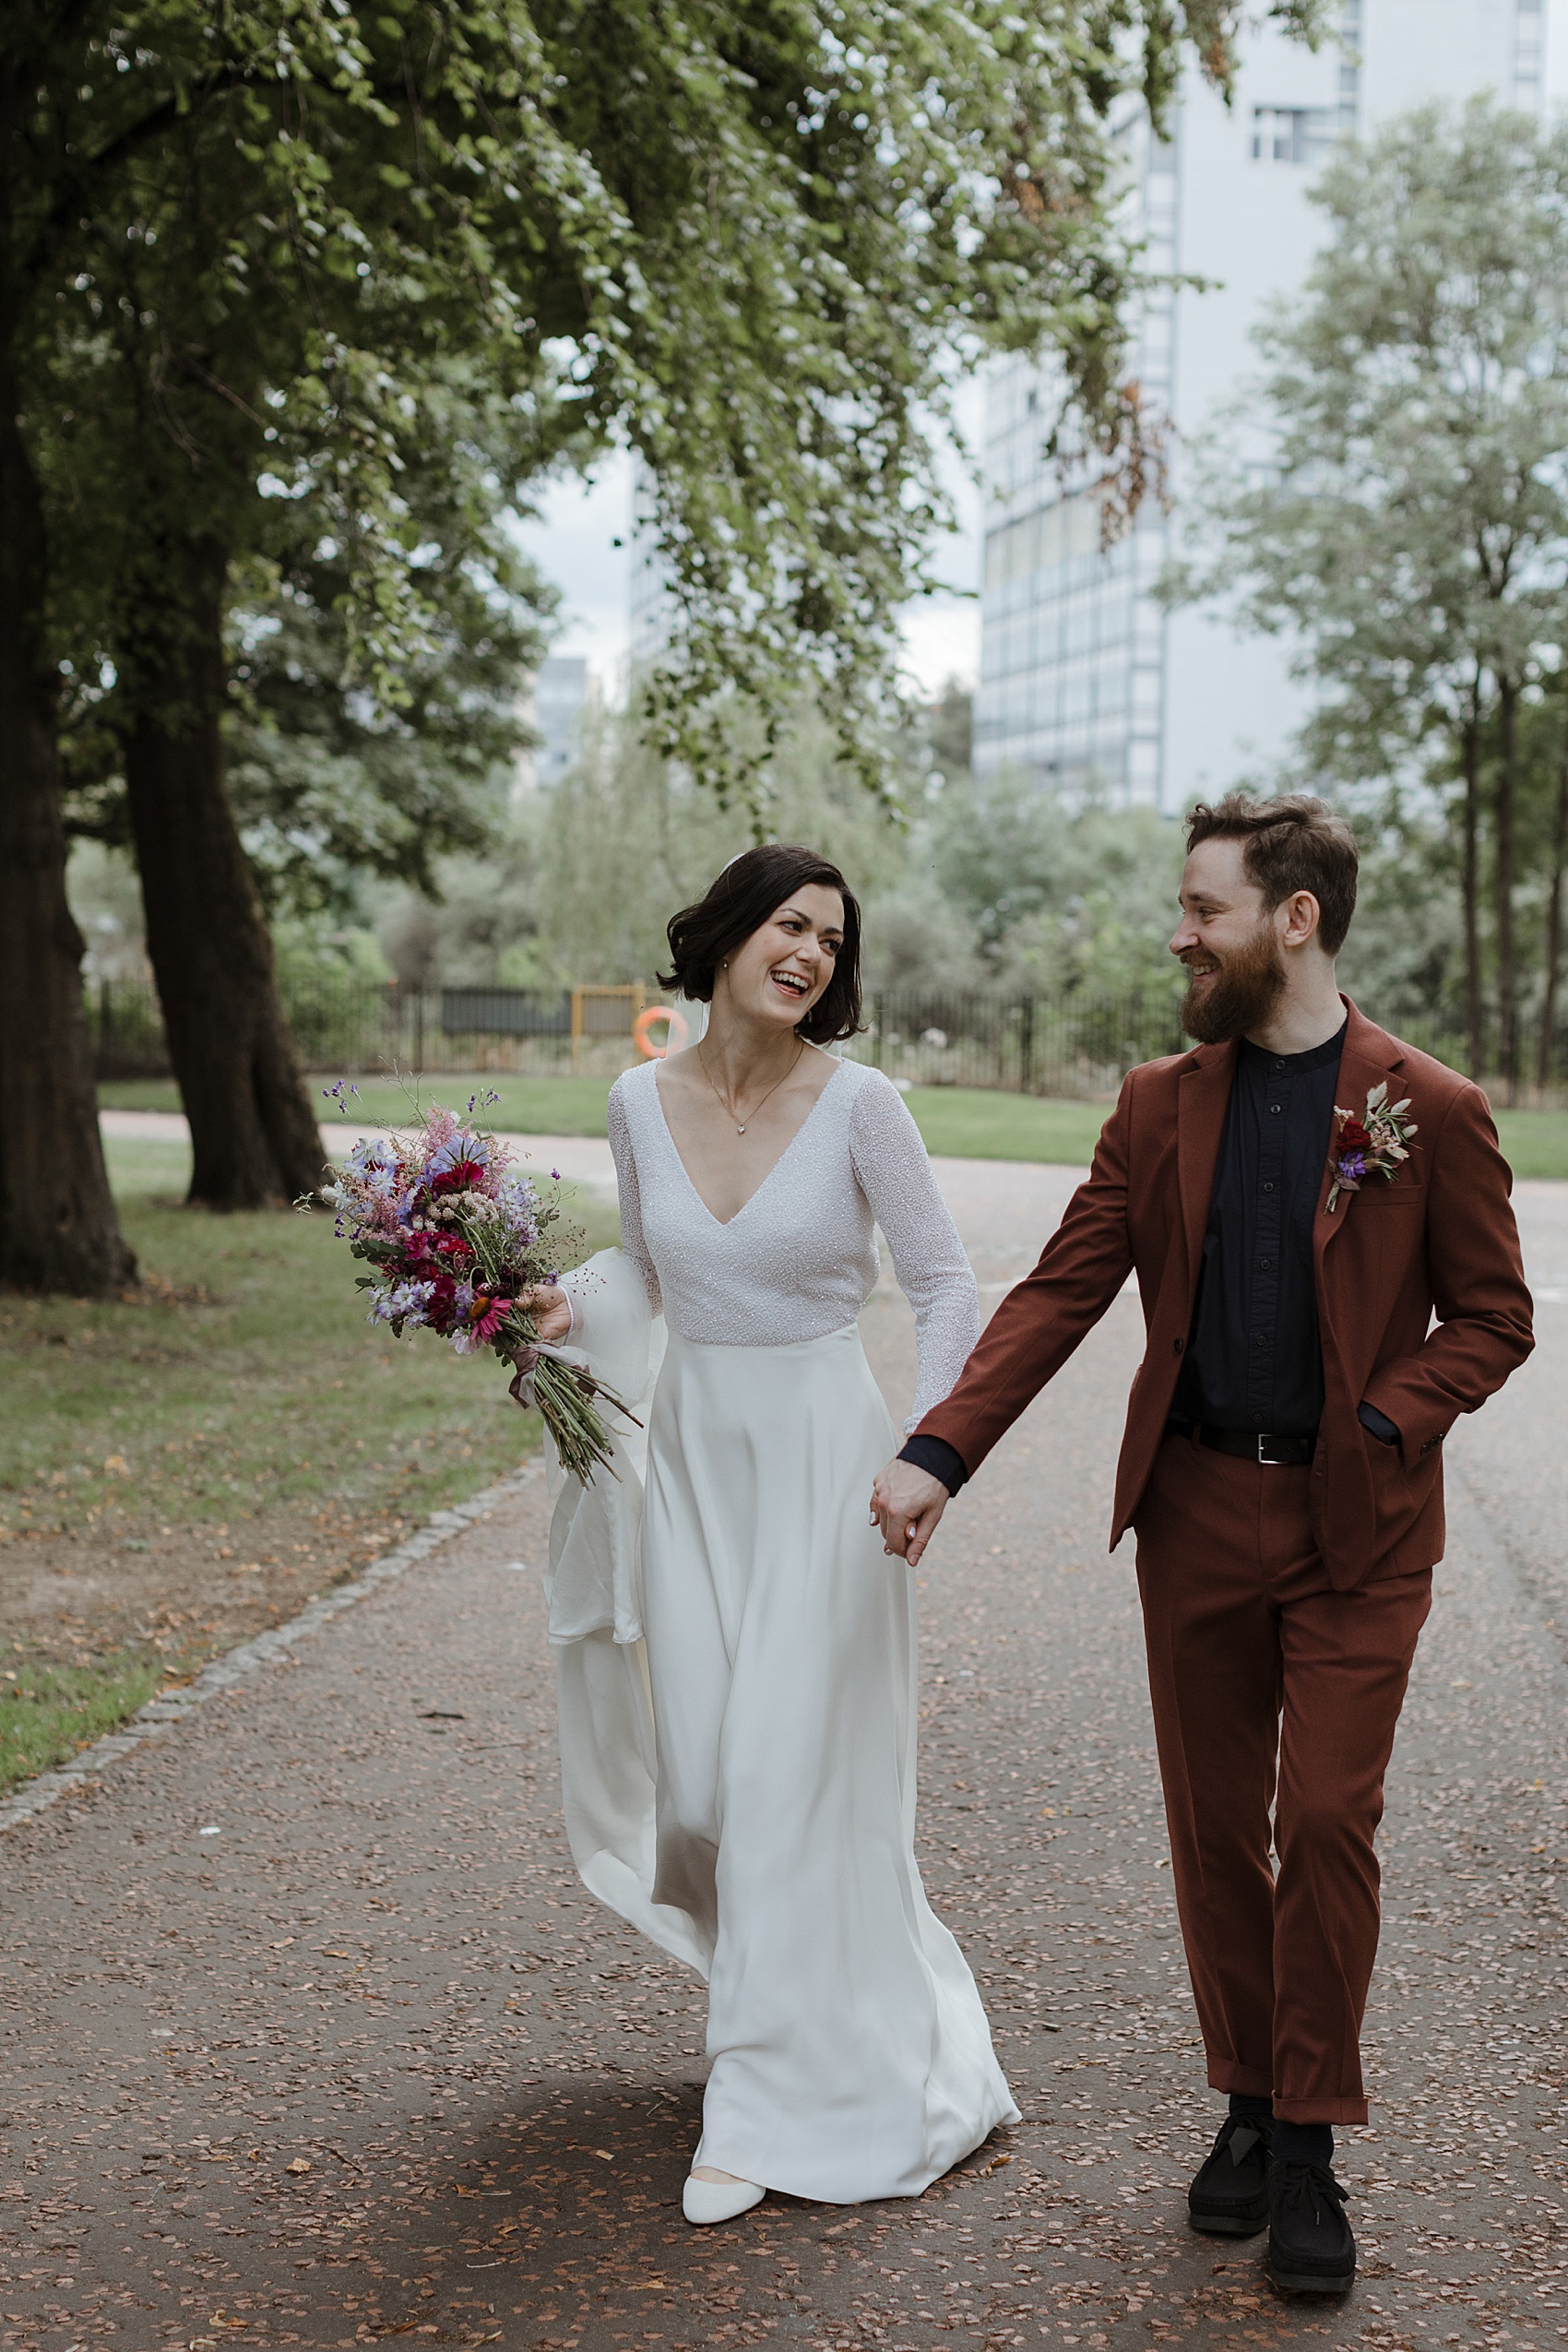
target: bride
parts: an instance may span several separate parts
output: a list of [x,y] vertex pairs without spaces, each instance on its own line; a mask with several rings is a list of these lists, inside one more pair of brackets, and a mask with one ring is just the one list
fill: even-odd
[[878,1275],[873,1224],[880,1224],[917,1318],[921,1380],[909,1427],[949,1391],[979,1332],[975,1282],[908,1109],[882,1074],[822,1051],[859,1027],[859,908],[837,869],[805,849],[774,845],[747,851],[669,926],[673,986],[711,1011],[696,1045],[623,1075],[610,1093],[608,1128],[620,1184],[623,1243],[531,1299],[543,1339],[574,1349],[637,1408],[647,1435],[618,1423],[615,1479],[564,1486],[552,1533],[551,1629],[557,1654],[564,1808],[575,1859],[591,1891],[707,1978],[709,2081],[683,2210],[695,2224],[731,2219],[772,2191],[836,2203],[920,2193],[1003,2122],[1017,2120],[968,1965],[927,1902],[915,1859],[916,1621],[911,1574],[867,1524],[865,1495],[892,1446],[889,1419],[863,1352],[856,1318]]

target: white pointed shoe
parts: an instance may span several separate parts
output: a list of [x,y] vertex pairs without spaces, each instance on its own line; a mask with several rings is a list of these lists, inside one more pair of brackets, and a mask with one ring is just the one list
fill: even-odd
[[761,2202],[766,2192],[763,2187],[742,2180],[719,2182],[705,2180],[691,2175],[685,2180],[683,2195],[683,2212],[688,2223],[699,2226],[716,2225],[736,2217]]

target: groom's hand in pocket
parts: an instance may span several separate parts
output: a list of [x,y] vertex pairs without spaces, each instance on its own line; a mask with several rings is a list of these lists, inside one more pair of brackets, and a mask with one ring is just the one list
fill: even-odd
[[905,1558],[911,1567],[917,1564],[933,1534],[951,1494],[941,1479],[908,1462],[896,1458],[880,1472],[873,1485],[871,1507],[871,1524],[881,1528],[886,1551]]

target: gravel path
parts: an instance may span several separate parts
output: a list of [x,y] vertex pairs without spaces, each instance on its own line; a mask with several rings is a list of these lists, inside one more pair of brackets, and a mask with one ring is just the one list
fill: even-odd
[[[1341,2143],[1363,2253],[1360,2284],[1345,2308],[1288,2304],[1263,2279],[1258,2248],[1190,2237],[1181,2197],[1219,2106],[1205,2087],[1173,1914],[1129,1550],[1104,1559],[1111,1472],[1139,1326],[1124,1298],[949,1518],[926,1574],[922,1854],[933,1896],[975,1964],[1025,2121],[917,2203],[837,2211],[773,2199],[731,2228],[695,2233],[678,2215],[703,2082],[701,1989],[590,1903],[573,1879],[557,1818],[551,1677],[537,1578],[546,1531],[539,1484],[73,1800],[8,1834],[1,1847],[0,2346],[346,2346],[382,2338],[540,2347],[1075,2346],[1554,2346],[1565,2339],[1562,2074],[1568,1836],[1565,1306],[1543,1306],[1539,1351],[1503,1397],[1450,1443],[1451,1544],[1394,1764],[1384,1853],[1388,1918],[1369,2025],[1374,2123]],[[1072,1182],[1064,1171],[949,1161],[941,1172],[992,1297],[1025,1268]],[[1520,1187],[1532,1274],[1568,1300],[1568,1187]],[[913,1351],[903,1301],[882,1289],[866,1313],[867,1343],[894,1398],[908,1394]]]

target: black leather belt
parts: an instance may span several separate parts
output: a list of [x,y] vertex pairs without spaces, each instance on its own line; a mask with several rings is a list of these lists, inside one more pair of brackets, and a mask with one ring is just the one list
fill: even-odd
[[1312,1461],[1316,1448],[1316,1432],[1304,1436],[1229,1430],[1183,1421],[1173,1417],[1168,1425],[1170,1431],[1226,1455],[1268,1466],[1304,1466]]

